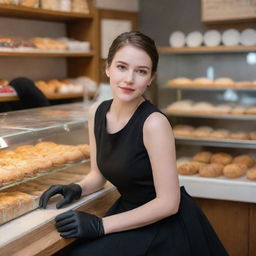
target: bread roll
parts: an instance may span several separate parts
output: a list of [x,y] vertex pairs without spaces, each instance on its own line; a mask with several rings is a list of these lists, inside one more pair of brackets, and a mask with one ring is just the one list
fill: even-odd
[[178,78],[176,78],[168,81],[167,84],[167,86],[191,86],[192,82],[190,79],[182,77]]
[[225,165],[226,165],[232,162],[232,158],[233,159],[231,155],[226,153],[216,153],[212,155],[210,161],[212,163],[219,163]]
[[207,151],[202,151],[204,152],[200,152],[193,156],[192,160],[198,162],[209,163],[212,155],[212,153]]
[[195,130],[193,134],[196,137],[206,138],[210,136],[208,135],[214,130],[211,127],[207,126],[201,126],[196,129]]
[[252,140],[256,140],[256,131],[253,131],[249,133],[250,139]]
[[199,171],[199,175],[203,177],[217,177],[223,174],[223,165],[218,163],[210,163],[212,164],[207,164],[207,165],[200,168]]
[[253,83],[250,81],[240,81],[242,82],[237,82],[235,83],[235,87],[239,87],[237,88],[242,87],[243,88],[244,87],[245,88],[250,87],[248,88],[253,87]]
[[254,166],[255,162],[255,160],[251,157],[248,155],[239,155],[241,156],[234,157],[233,162],[234,163],[238,164],[242,164],[246,166],[248,168],[252,168],[250,167]]
[[173,132],[176,137],[189,137],[193,136],[193,134],[194,128],[192,126],[186,125],[175,125],[173,128]]
[[248,170],[246,174],[247,178],[251,180],[256,181],[256,168],[251,168],[253,169]]
[[232,87],[234,86],[234,82],[233,80],[229,78],[223,77],[224,78],[219,78],[214,81],[214,86],[219,87]]
[[233,107],[231,110],[231,114],[237,115],[241,115],[245,114],[246,110],[246,108],[242,106],[235,106],[237,107]]
[[220,139],[224,139],[228,138],[229,132],[228,130],[224,129],[218,129],[216,130],[215,130],[209,134],[209,137],[212,138]]
[[192,85],[195,86],[213,86],[213,81],[205,77],[201,77],[197,78],[192,81]]
[[197,173],[198,172],[198,168],[197,166],[192,164],[189,162],[187,163],[185,163],[179,166],[178,169],[178,173],[184,175],[192,175]]
[[245,114],[252,115],[256,115],[256,107],[249,107],[251,108],[247,108],[245,112]]
[[244,175],[246,171],[246,167],[245,169],[243,165],[242,167],[242,165],[233,163],[234,164],[229,164],[224,167],[223,172],[224,176],[228,177],[229,178],[235,178],[240,177]]
[[234,133],[230,133],[229,138],[229,139],[236,140],[248,140],[250,139],[249,135],[244,132],[232,132]]

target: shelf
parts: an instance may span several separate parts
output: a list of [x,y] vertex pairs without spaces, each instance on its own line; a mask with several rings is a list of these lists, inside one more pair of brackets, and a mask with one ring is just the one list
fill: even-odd
[[[57,94],[47,95],[46,94],[47,99],[51,100],[66,99],[77,98],[81,98],[83,97],[83,93],[64,94],[59,94],[55,93]],[[18,96],[3,96],[1,97],[0,98],[0,102],[6,102],[17,101],[19,100]]]
[[182,117],[199,118],[217,119],[221,119],[238,120],[256,120],[256,115],[240,115],[216,114],[209,115],[203,114],[199,114],[181,113],[176,113],[178,114],[172,113],[173,114],[168,113],[164,110],[161,111],[166,114],[169,117]]
[[227,90],[240,91],[248,91],[255,92],[256,90],[256,86],[254,87],[218,87],[202,86],[198,87],[200,86],[166,86],[162,88],[164,89],[168,89],[183,90],[193,90],[216,91],[223,91]]
[[92,19],[92,15],[91,14],[87,14],[74,12],[65,12],[61,11],[49,10],[38,8],[33,8],[21,6],[4,4],[0,4],[0,16],[27,19],[43,20],[50,21],[68,21],[86,19]]
[[256,46],[243,46],[239,45],[241,46],[234,46],[230,47],[224,46],[208,47],[204,46],[198,47],[182,47],[178,48],[168,47],[158,47],[159,53],[164,54],[181,54],[192,53],[190,54],[197,53],[226,53],[243,52],[247,52],[256,51]]
[[59,172],[69,168],[72,167],[78,166],[84,163],[88,163],[90,160],[89,158],[75,163],[69,164],[65,164],[64,166],[49,170],[49,171],[36,174],[35,176],[23,179],[23,180],[0,187],[0,191],[26,182],[32,180],[36,179],[43,176],[53,173]]
[[210,146],[215,147],[220,147],[235,148],[239,148],[256,149],[256,141],[240,140],[231,140],[225,139],[227,140],[221,139],[223,140],[219,139],[212,138],[214,139],[206,138],[189,138],[179,137],[175,137],[175,140],[177,144],[190,145]]
[[59,94],[55,93],[57,94],[47,95],[46,94],[47,98],[47,99],[51,100],[64,99],[75,98],[79,98],[83,97],[83,93],[79,93],[67,94]]
[[180,175],[179,176],[180,185],[185,187],[189,194],[194,197],[213,199],[228,200],[242,202],[247,202],[256,203],[256,199],[255,195],[256,191],[256,181],[251,181],[244,177],[233,179],[229,179],[223,176],[216,178],[209,178],[201,177],[197,175],[186,176]]
[[0,98],[0,102],[6,102],[15,101],[19,100],[17,96],[1,96]]
[[92,52],[87,53],[81,52],[42,52],[37,52],[35,51],[31,52],[27,52],[9,51],[0,51],[0,56],[5,56],[24,57],[91,57],[95,54]]

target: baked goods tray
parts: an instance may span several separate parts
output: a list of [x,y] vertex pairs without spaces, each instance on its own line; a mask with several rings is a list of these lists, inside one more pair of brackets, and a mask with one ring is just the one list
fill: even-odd
[[223,140],[219,139],[197,138],[191,138],[177,137],[176,135],[175,140],[177,144],[194,145],[206,146],[217,147],[237,148],[243,148],[252,149],[256,149],[256,141],[244,140],[231,140],[227,139]]
[[170,89],[191,90],[195,90],[216,91],[223,91],[227,90],[242,91],[251,91],[255,92],[256,91],[256,87],[252,88],[254,87],[222,87],[204,86],[172,86],[168,85],[170,86],[166,86],[162,89]]
[[48,171],[39,173],[36,174],[32,177],[25,178],[19,181],[12,183],[1,186],[0,187],[0,191],[11,187],[14,186],[18,185],[22,183],[24,183],[28,181],[36,179],[43,176],[57,172],[59,172],[67,169],[73,167],[78,166],[84,163],[89,163],[90,161],[90,159],[89,158],[78,162],[67,164],[66,164],[62,166],[57,168],[57,167]]
[[250,181],[246,177],[242,177],[235,179],[228,179],[223,176],[215,178],[209,178],[201,177],[197,175],[193,175],[187,176],[179,175],[180,186],[185,186],[187,191],[191,196],[201,198],[215,199],[236,201],[243,202],[247,202],[256,203],[256,182]]
[[256,115],[238,115],[220,114],[200,114],[182,113],[168,113],[167,111],[163,110],[161,111],[164,113],[169,117],[182,117],[199,118],[216,119],[221,119],[238,120],[248,120],[248,121],[252,120],[256,120]]

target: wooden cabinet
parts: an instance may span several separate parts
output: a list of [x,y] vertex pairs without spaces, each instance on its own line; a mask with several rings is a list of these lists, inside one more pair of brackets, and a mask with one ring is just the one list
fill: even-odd
[[[66,62],[66,77],[74,78],[80,76],[87,76],[99,83],[99,50],[98,19],[97,17],[98,13],[96,9],[93,5],[93,0],[88,0],[89,8],[89,14],[70,12],[66,12],[49,10],[12,5],[0,4],[0,17],[6,17],[10,18],[32,20],[52,22],[60,22],[64,24],[65,28],[65,33],[68,38],[72,38],[81,41],[89,41],[91,45],[91,50],[89,53],[57,52],[29,52],[0,51],[0,57],[33,58],[65,58]],[[53,99],[82,97],[82,94],[76,94],[72,95],[54,95],[48,98]],[[1,97],[0,102],[17,100],[17,97]],[[13,79],[15,76],[15,70],[13,73]],[[4,77],[4,73],[0,75]],[[42,81],[45,77],[41,77]],[[56,68],[60,68],[57,65]]]

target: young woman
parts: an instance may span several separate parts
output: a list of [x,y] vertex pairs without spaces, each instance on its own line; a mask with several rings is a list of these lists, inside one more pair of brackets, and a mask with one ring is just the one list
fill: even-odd
[[175,145],[171,127],[167,119],[155,106],[145,99],[143,95],[153,80],[157,69],[158,59],[158,53],[153,40],[139,32],[128,32],[120,35],[112,42],[107,60],[106,71],[113,93],[113,100],[96,103],[91,107],[89,115],[89,133],[91,152],[91,171],[79,184],[57,185],[51,187],[40,197],[40,206],[45,208],[50,197],[58,193],[63,195],[64,199],[57,203],[57,209],[81,196],[95,192],[103,186],[106,180],[111,181],[117,188],[121,196],[109,210],[103,218],[88,213],[76,211],[69,211],[56,216],[56,227],[62,237],[67,238],[74,237],[79,238],[72,247],[68,255],[99,256],[118,255],[130,256],[145,255],[163,256],[172,255],[176,256],[189,255],[227,255],[226,252],[206,218],[183,188],[180,191],[176,166]]

